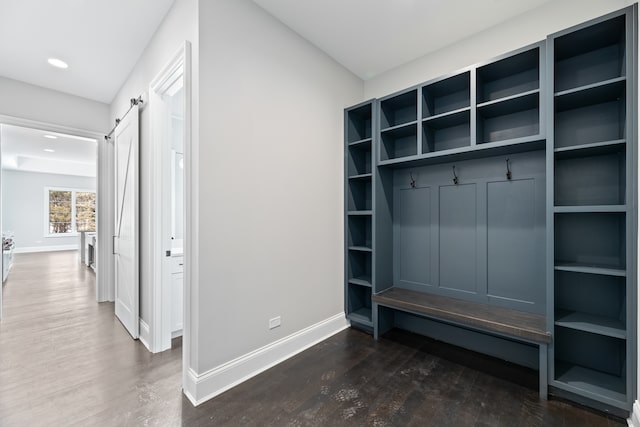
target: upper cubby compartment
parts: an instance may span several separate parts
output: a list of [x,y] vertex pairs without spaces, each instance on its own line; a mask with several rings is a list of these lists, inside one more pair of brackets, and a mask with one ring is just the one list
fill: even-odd
[[540,89],[540,48],[536,47],[506,58],[483,66],[477,69],[477,103],[480,104]]
[[383,130],[407,124],[417,120],[417,100],[418,102],[417,88],[410,91],[397,95],[386,98],[380,102],[380,129]]
[[554,45],[554,89],[556,93],[586,86],[625,76],[626,61],[625,52],[625,14],[614,18],[585,28],[557,38]]
[[470,72],[467,72],[432,83],[422,88],[422,118],[428,118],[453,112],[470,107]]
[[370,140],[372,137],[372,105],[370,103],[354,109],[347,112],[347,143],[353,143],[366,140]]
[[477,143],[482,144],[535,136],[540,134],[540,126],[539,91],[528,93],[524,96],[513,97],[503,101],[497,102],[490,102],[478,106],[477,135]]
[[555,148],[610,141],[617,141],[625,139],[626,116],[625,112],[626,98],[626,82],[622,80],[612,80],[604,84],[590,87],[583,90],[563,92],[555,95]]

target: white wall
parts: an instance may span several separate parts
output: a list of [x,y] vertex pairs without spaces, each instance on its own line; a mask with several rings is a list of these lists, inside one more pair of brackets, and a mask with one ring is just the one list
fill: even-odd
[[[282,338],[343,312],[343,108],[361,101],[363,96],[362,81],[248,0],[200,0],[200,123],[198,167],[198,246],[196,303],[197,354],[192,363],[197,372],[201,374]],[[268,319],[281,315],[282,327],[268,330]]]
[[88,131],[104,133],[110,128],[109,121],[109,106],[103,103],[36,86],[2,77],[0,78],[0,114],[17,118],[31,120]]
[[553,0],[540,7],[506,22],[479,33],[461,41],[365,81],[365,98],[381,97],[405,88],[457,70],[545,39],[547,35],[625,7],[637,2],[629,0]]
[[4,231],[13,231],[15,238],[16,250],[40,250],[48,247],[78,245],[79,240],[78,236],[68,237],[44,237],[46,213],[45,215],[45,187],[60,187],[76,189],[85,189],[95,191],[96,187],[96,179],[92,178],[76,176],[27,172],[7,170],[2,170],[2,218]]
[[[129,108],[130,99],[147,93],[151,82],[186,41],[191,41],[193,51],[197,53],[197,0],[176,0],[125,82],[111,104],[110,113],[112,122]],[[150,111],[147,105],[143,105],[140,117],[140,238],[141,247],[140,259],[141,263],[140,294],[140,315],[145,322],[150,323],[151,305],[150,293],[151,283],[149,272],[151,255],[150,250],[151,243],[150,222],[146,220],[153,212],[150,206],[151,178],[150,147],[152,143],[150,135]],[[144,96],[145,101],[149,98]]]

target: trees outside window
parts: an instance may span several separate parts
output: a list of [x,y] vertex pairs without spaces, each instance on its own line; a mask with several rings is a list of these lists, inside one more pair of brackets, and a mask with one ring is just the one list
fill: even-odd
[[95,231],[95,218],[96,196],[95,192],[66,189],[47,189],[47,229],[49,235],[59,235],[73,233],[80,231]]

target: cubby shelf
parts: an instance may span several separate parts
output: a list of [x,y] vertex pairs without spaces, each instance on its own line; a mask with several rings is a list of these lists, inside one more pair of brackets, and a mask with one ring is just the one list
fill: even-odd
[[361,308],[357,310],[352,312],[348,316],[349,320],[357,322],[364,325],[372,327],[373,326],[372,319],[372,312],[371,308]]
[[347,178],[350,180],[370,180],[372,177],[372,173],[365,173],[367,174],[352,175]]
[[541,150],[545,148],[545,141],[538,136],[531,136],[516,139],[463,147],[440,151],[430,152],[412,156],[401,158],[385,160],[381,160],[378,165],[383,167],[400,168],[428,165],[453,161],[474,159],[495,156]]
[[599,212],[603,213],[610,212],[627,212],[627,205],[586,205],[584,206],[554,206],[554,213],[595,213]]
[[[374,132],[377,127],[378,111],[377,102],[370,101],[345,110],[345,210],[345,314],[351,322],[373,329],[371,310],[373,242],[373,224],[374,220],[373,199],[373,187],[375,176],[374,151],[377,147],[377,138]],[[402,121],[405,110],[406,97],[402,97],[387,104],[389,117],[392,121]]]
[[602,87],[609,87],[614,88],[622,83],[626,82],[626,77],[618,77],[616,78],[610,79],[603,81],[593,83],[586,85],[557,92],[554,95],[557,99],[565,96],[569,96],[573,94],[577,94],[581,92],[588,92],[596,89]]
[[370,146],[372,142],[372,138],[366,138],[364,139],[348,143],[348,146],[352,147],[363,146]]
[[538,89],[478,105],[477,130],[477,143],[481,144],[540,135],[540,94]]
[[347,248],[351,251],[368,252],[372,252],[372,248],[371,247],[363,246],[350,246]]
[[554,148],[554,152],[556,153],[556,158],[561,158],[581,156],[587,156],[605,154],[618,151],[624,149],[625,139],[618,139],[616,140],[590,143]]
[[[531,96],[541,93],[539,89],[535,89],[528,91],[524,92],[515,94],[501,98],[477,104],[478,109],[488,108],[492,106],[497,105],[508,102],[511,106],[516,105],[525,105],[525,109],[531,108],[536,104],[532,101],[535,99]],[[511,108],[507,108],[505,107],[504,111],[511,110]],[[513,102],[520,99],[522,100],[518,102]]]
[[592,399],[604,401],[609,404],[613,404],[617,406],[626,401],[626,385],[623,377],[608,374],[591,369],[558,360],[555,363],[556,380],[551,385]]
[[[436,123],[440,121],[447,123],[446,119],[450,117],[454,117],[462,113],[470,111],[470,107],[462,108],[435,115],[427,117],[422,119],[423,123]],[[455,121],[457,119],[452,119]]]
[[350,284],[367,287],[372,287],[371,278],[371,277],[366,276],[362,276],[360,277],[352,278],[348,280],[349,285]]
[[618,319],[567,310],[556,309],[555,314],[555,325],[567,328],[574,329],[621,339],[626,339],[627,335],[624,323]]
[[470,107],[470,72],[469,71],[450,77],[441,80],[427,85],[422,88],[422,118],[430,118],[444,115]]
[[624,269],[610,268],[578,263],[562,263],[560,264],[556,264],[553,268],[557,271],[563,271],[581,273],[595,274],[613,276],[626,277],[626,270]]
[[404,123],[394,126],[381,129],[381,134],[386,135],[386,134],[401,133],[400,131],[407,129],[411,129],[411,127],[416,125],[418,120],[414,120],[409,122]]
[[555,95],[556,112],[561,112],[584,107],[590,105],[602,104],[619,100],[624,95],[626,79],[620,78],[610,80],[597,84],[585,86],[585,88],[574,89],[561,92]]

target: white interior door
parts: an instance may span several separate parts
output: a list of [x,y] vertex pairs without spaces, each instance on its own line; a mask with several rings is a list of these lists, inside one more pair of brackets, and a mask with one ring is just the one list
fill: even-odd
[[139,163],[138,159],[139,143],[139,117],[138,106],[134,105],[129,113],[124,117],[116,128],[114,144],[115,164],[115,210],[114,253],[115,275],[115,314],[134,339],[139,338],[139,196]]

